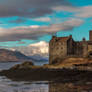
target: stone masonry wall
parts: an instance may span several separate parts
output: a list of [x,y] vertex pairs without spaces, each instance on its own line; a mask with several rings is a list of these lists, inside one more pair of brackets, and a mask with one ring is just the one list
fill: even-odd
[[74,41],[72,38],[72,36],[66,37],[60,37],[62,38],[58,37],[54,37],[56,36],[52,37],[52,38],[50,42],[49,43],[49,63],[51,64],[56,61],[56,62],[61,60],[66,57],[72,56],[73,58],[73,56],[76,57],[87,57],[90,52],[91,52],[92,55],[92,30],[89,35],[90,35],[90,40],[88,41],[85,40],[85,38],[83,38],[83,41]]
[[54,60],[58,60],[64,58],[66,55],[67,57],[67,43],[65,42],[54,42],[53,44],[53,40],[52,42],[50,42],[49,46],[50,44],[49,49],[49,51],[50,63],[54,62]]

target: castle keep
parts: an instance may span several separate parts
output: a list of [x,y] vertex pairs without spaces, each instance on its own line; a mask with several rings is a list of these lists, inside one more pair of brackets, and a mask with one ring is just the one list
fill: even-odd
[[74,41],[72,37],[72,35],[71,35],[67,37],[59,37],[53,36],[49,43],[49,58],[50,64],[54,63],[55,62],[64,59],[62,58],[71,57],[92,57],[92,31],[90,31],[89,35],[89,39],[87,42],[85,38],[84,37],[82,41]]

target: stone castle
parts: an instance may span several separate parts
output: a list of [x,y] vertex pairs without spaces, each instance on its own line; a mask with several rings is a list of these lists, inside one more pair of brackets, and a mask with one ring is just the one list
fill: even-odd
[[82,41],[73,41],[75,40],[71,37],[73,36],[71,35],[67,37],[59,37],[53,36],[49,43],[49,60],[50,64],[51,64],[58,61],[64,59],[62,58],[71,57],[92,57],[92,31],[90,31],[89,35],[89,39],[87,42],[85,38],[84,37]]

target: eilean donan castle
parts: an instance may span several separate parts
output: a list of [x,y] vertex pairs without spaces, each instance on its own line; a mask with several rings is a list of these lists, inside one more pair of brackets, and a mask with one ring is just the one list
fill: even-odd
[[71,35],[67,37],[59,37],[53,36],[49,43],[49,61],[51,65],[52,63],[57,61],[58,59],[58,61],[64,59],[62,58],[71,57],[92,57],[92,31],[90,31],[89,35],[89,39],[87,42],[85,38],[84,37],[82,41],[73,41],[75,40],[71,37],[73,36]]

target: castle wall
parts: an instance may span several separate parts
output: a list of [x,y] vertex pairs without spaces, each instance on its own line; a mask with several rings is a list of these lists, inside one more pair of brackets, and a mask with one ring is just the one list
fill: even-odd
[[55,38],[51,40],[49,44],[49,56],[50,64],[55,63],[53,62],[57,62],[63,59],[64,58],[68,57],[66,56],[79,57],[83,57],[83,55],[86,56],[88,52],[87,51],[87,44],[84,42],[74,42],[72,38],[70,38],[66,41],[61,42],[56,40],[56,38]]
[[51,41],[49,45],[49,54],[50,64],[55,61],[55,62],[58,61],[67,56],[67,43],[65,42],[57,42]]
[[82,42],[83,50],[83,57],[87,57],[88,55],[88,45],[86,41],[84,41]]
[[[76,42],[72,39],[69,39],[67,42],[67,49],[68,47],[67,52],[67,56],[76,57],[82,57],[83,55],[83,46],[82,42]],[[86,51],[85,48],[84,51]],[[85,47],[85,44],[84,45]]]
[[83,47],[81,43],[82,42],[76,42],[75,47],[75,53],[74,54],[79,57],[81,57],[83,54]]
[[91,52],[92,50],[92,45],[88,45],[88,52]]
[[89,40],[92,41],[92,29],[89,33]]
[[86,41],[84,37],[83,40],[84,41],[81,41],[77,42],[72,39],[72,36],[67,37],[63,37],[59,38],[61,37],[56,37],[54,36],[51,40],[49,44],[49,60],[51,65],[52,63],[60,61],[64,58],[69,56],[70,57],[87,57],[91,51],[91,55],[92,53],[92,30],[90,33],[90,41]]
[[69,56],[70,55],[74,55],[75,51],[75,43],[72,38],[68,40],[67,43],[67,55]]

